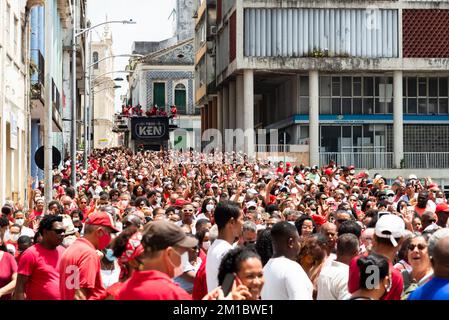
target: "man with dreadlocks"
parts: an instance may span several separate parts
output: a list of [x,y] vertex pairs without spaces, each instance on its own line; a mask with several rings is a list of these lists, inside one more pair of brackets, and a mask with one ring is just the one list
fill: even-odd
[[25,250],[20,259],[18,267],[18,275],[16,287],[13,297],[16,300],[61,300],[59,285],[60,280],[59,265],[64,249],[61,245],[64,238],[65,227],[64,227],[61,216],[47,215],[40,221],[38,232],[41,237],[40,242]]

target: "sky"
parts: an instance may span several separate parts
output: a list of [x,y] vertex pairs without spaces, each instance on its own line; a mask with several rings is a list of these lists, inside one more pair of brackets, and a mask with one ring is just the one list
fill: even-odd
[[[113,39],[113,51],[114,55],[123,54],[131,54],[132,45],[134,41],[160,41],[168,38],[173,35],[173,25],[172,21],[169,17],[174,7],[174,0],[87,0],[87,15],[93,26],[104,21],[117,20],[127,20],[131,19],[138,23],[134,25],[114,24],[109,24]],[[120,73],[115,76],[124,77],[125,81],[118,83],[123,87],[116,90],[116,110],[121,109],[120,95],[126,94],[128,87],[124,73]],[[115,70],[124,70],[128,62],[129,58],[125,57],[115,58]],[[104,30],[104,26],[100,26],[92,33],[94,41],[97,41]]]

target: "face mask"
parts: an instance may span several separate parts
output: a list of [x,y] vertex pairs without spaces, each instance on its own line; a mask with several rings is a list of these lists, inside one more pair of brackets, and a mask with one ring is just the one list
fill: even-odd
[[78,222],[81,220],[78,218],[73,218],[72,221],[74,222]]
[[24,222],[24,219],[17,219],[16,218],[15,223],[21,226],[23,226]]
[[435,201],[436,204],[439,204],[444,203],[444,199],[442,198],[436,198]]
[[66,248],[67,248],[77,239],[74,237],[67,237],[63,239],[62,246]]
[[209,204],[206,206],[206,210],[209,212],[211,212],[214,208],[215,206],[213,204]]
[[157,204],[160,205],[162,200],[162,198],[161,197],[157,197],[156,200]]
[[10,237],[11,240],[15,242],[17,242],[19,237],[19,234],[11,234]]
[[183,274],[184,270],[185,261],[186,257],[188,261],[188,257],[187,252],[181,255],[174,250],[177,255],[180,256],[181,260],[181,262],[179,266],[175,266],[170,259],[170,262],[174,268],[174,273],[173,278],[176,278]]
[[209,241],[204,241],[202,245],[203,249],[207,251],[210,247],[211,246],[211,242]]
[[98,245],[98,250],[102,250],[108,246],[111,241],[112,238],[111,237],[109,234],[103,231],[104,232],[103,236],[100,237]]
[[114,256],[113,251],[113,250],[109,248],[107,249],[106,250],[105,258],[110,262],[115,262],[113,261],[117,260],[117,257]]
[[340,175],[335,175],[335,179],[338,179],[336,180],[340,179]]
[[122,200],[121,202],[122,206],[127,207],[129,203],[127,200]]

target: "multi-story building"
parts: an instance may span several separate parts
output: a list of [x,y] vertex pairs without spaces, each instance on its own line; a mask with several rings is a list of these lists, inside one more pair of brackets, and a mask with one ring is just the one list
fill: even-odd
[[92,92],[94,97],[93,110],[93,148],[109,148],[118,146],[118,137],[117,133],[113,132],[114,123],[115,103],[114,99],[116,86],[114,72],[114,58],[107,58],[113,56],[112,43],[113,45],[112,33],[106,25],[102,38],[98,41],[92,41],[91,45],[93,69],[92,76]]
[[[195,104],[201,108],[201,117],[202,124],[201,129],[202,135],[208,128],[219,128],[218,125],[222,123],[218,117],[217,111],[218,99],[216,90],[215,73],[215,62],[216,50],[214,41],[214,37],[216,33],[216,0],[198,0],[194,17],[195,25]],[[213,121],[218,121],[215,123],[210,123],[204,120],[207,119]],[[216,115],[214,116],[207,116],[208,113]]]
[[28,122],[29,118],[28,82],[29,77],[27,45],[28,15],[26,7],[26,1],[16,0],[5,0],[0,2],[0,203],[9,200],[24,202],[26,197],[27,178],[29,159],[27,150],[29,135]]
[[[51,50],[51,84],[45,83],[45,62],[47,58],[45,54],[45,0],[31,0],[27,3],[30,14],[30,27],[29,34],[30,44],[29,48],[30,62],[32,66],[30,90],[31,104],[31,122],[30,126],[31,138],[30,144],[31,170],[31,176],[37,183],[44,178],[44,172],[39,168],[34,160],[35,153],[44,143],[44,122],[46,108],[44,97],[44,89],[47,85],[51,85],[52,91],[52,120],[52,134],[53,146],[57,148],[63,159],[69,155],[71,138],[72,100],[72,87],[73,83],[71,67],[72,59],[72,41],[73,27],[72,0],[53,0],[53,19],[52,23],[53,29],[53,44]],[[77,74],[76,78],[77,84],[76,98],[77,104],[76,124],[77,128],[77,146],[79,147],[82,140],[83,125],[81,121],[83,114],[82,108],[84,104],[82,97],[84,93],[84,37],[78,37],[77,42]],[[86,27],[85,13],[86,9],[86,0],[76,0],[76,29],[80,30]]]
[[[360,168],[374,169],[388,178],[415,173],[422,177],[449,178],[449,61],[449,35],[447,31],[449,20],[449,1],[404,0],[390,1],[283,1],[217,0],[216,83],[218,91],[217,112],[221,128],[264,129],[277,129],[281,138],[286,131],[286,139],[291,148],[297,147],[310,165],[326,165],[331,158],[343,165],[353,164]],[[247,150],[256,150],[257,140],[247,139],[252,146]],[[213,120],[203,117],[203,124]],[[269,141],[273,145],[280,141]]]
[[199,110],[195,107],[194,94],[194,23],[192,19],[194,0],[177,0],[174,12],[175,16],[175,34],[172,38],[159,42],[135,42],[132,53],[146,56],[140,61],[133,64],[133,72],[129,78],[130,87],[129,94],[129,102],[134,106],[140,104],[144,113],[155,105],[159,108],[164,108],[168,114],[172,105],[177,106],[177,116],[174,124],[180,128],[170,132],[170,147],[178,149],[200,148],[200,121]]

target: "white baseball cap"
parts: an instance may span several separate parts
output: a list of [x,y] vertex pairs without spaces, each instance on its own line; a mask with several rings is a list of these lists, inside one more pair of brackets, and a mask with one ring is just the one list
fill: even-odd
[[247,190],[247,193],[250,193],[254,195],[257,195],[258,193],[255,189],[251,188]]
[[380,217],[376,224],[375,229],[375,233],[377,237],[382,238],[390,239],[391,243],[395,247],[399,246],[395,238],[400,238],[404,236],[405,230],[405,224],[403,220],[399,217],[393,214],[388,214]]
[[247,203],[246,206],[247,208],[256,207],[257,207],[257,203],[253,201],[251,201]]

